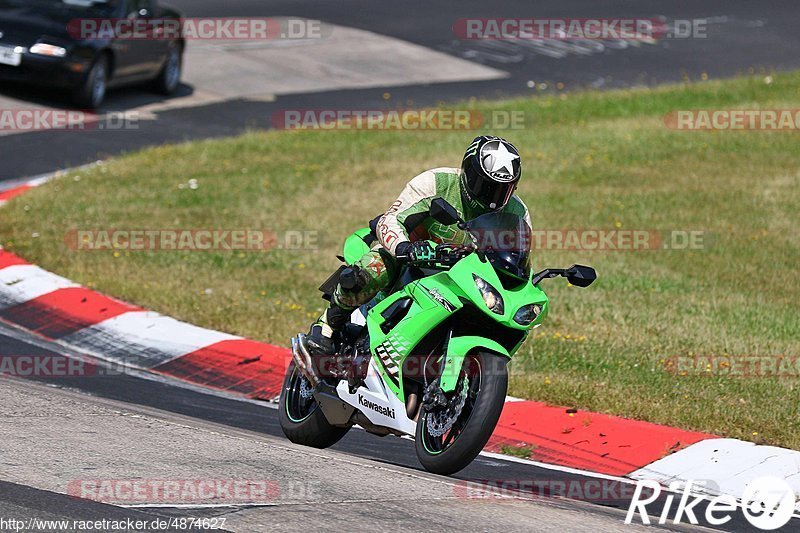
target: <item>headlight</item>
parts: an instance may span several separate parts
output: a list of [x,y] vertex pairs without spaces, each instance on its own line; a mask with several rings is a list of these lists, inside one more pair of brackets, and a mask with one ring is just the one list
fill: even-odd
[[66,54],[66,49],[62,47],[44,43],[37,43],[30,48],[30,53],[35,54],[48,56],[55,57],[64,57]]
[[481,294],[486,305],[492,312],[500,315],[504,314],[504,305],[503,298],[495,288],[483,279],[473,274],[474,281],[477,288]]
[[532,323],[542,311],[542,306],[538,304],[530,304],[522,307],[515,313],[513,320],[520,325],[526,326]]

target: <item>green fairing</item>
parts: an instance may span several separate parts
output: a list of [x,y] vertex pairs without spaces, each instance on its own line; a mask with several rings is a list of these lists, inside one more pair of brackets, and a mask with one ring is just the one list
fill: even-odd
[[492,340],[477,336],[462,336],[450,340],[447,348],[445,366],[441,374],[440,386],[445,391],[451,391],[455,389],[464,358],[470,353],[477,351],[486,351],[495,353],[510,358],[511,354],[500,344]]
[[365,254],[370,251],[370,247],[363,239],[371,233],[370,228],[362,228],[353,233],[345,240],[343,252],[346,264],[354,264]]
[[[439,325],[464,307],[466,302],[485,313],[488,323],[494,322],[498,328],[504,327],[526,333],[544,320],[549,306],[547,296],[539,287],[520,280],[519,286],[509,289],[504,288],[495,270],[489,262],[482,261],[477,254],[471,254],[449,269],[413,282],[399,291],[384,298],[368,312],[367,320],[372,356],[387,387],[404,402],[406,397],[403,385],[404,364],[419,343]],[[491,338],[471,335],[451,338],[446,348],[446,359],[439,384],[445,392],[454,391],[464,357],[476,351],[492,352],[508,358],[512,357],[524,340],[525,336],[516,346],[506,348]],[[380,329],[385,319],[380,315],[397,301],[404,298],[411,298],[412,304],[406,316],[387,334]],[[475,283],[474,275],[481,277],[501,294],[504,301],[504,312],[501,316],[490,311]],[[540,304],[543,310],[531,324],[523,326],[513,320],[514,314],[522,307],[531,304]],[[359,235],[362,229],[346,241],[345,257],[360,257],[367,245],[359,248],[358,241],[363,242]],[[391,375],[379,354],[379,347],[393,362],[396,369],[395,375]],[[432,292],[448,303],[451,309],[433,297]]]

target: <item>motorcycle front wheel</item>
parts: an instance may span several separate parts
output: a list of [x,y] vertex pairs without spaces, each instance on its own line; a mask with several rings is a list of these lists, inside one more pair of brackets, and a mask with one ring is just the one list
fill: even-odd
[[500,417],[505,401],[508,386],[507,359],[491,353],[474,353],[465,358],[461,375],[454,395],[467,394],[458,416],[449,428],[442,433],[442,428],[435,428],[429,423],[430,413],[422,412],[418,421],[415,439],[418,459],[425,469],[433,473],[444,475],[450,475],[464,468],[471,463],[487,443]]

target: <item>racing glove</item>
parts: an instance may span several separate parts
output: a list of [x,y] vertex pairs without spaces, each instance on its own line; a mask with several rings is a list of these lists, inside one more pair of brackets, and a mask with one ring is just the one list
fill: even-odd
[[427,263],[434,261],[436,258],[436,251],[429,241],[421,240],[412,243],[408,241],[398,244],[395,251],[395,256],[399,262],[408,264]]

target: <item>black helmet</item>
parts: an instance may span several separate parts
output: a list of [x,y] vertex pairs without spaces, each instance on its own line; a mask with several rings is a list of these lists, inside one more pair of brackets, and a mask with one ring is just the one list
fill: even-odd
[[465,153],[461,168],[461,176],[462,190],[467,199],[478,207],[488,210],[500,210],[507,204],[518,184],[521,173],[521,162],[519,153],[513,145],[502,138],[491,136],[480,136],[475,138]]

